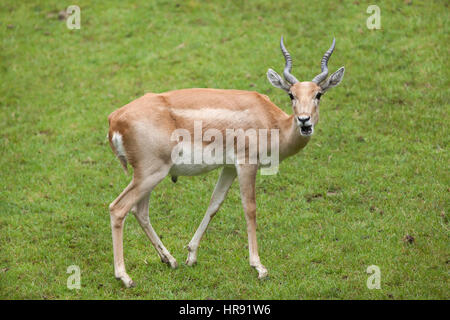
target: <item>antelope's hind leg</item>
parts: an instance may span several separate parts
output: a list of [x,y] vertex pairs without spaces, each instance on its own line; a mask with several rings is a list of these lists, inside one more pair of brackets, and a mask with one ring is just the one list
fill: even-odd
[[161,166],[158,169],[144,175],[137,175],[136,170],[132,181],[116,199],[109,205],[110,213],[112,234],[114,258],[114,269],[115,277],[123,282],[126,287],[133,287],[135,284],[126,272],[123,254],[123,231],[124,221],[129,211],[157,185],[167,174],[169,170],[167,167]]
[[165,247],[150,223],[149,214],[149,199],[152,192],[148,192],[137,204],[135,210],[133,212],[140,225],[147,236],[157,251],[163,263],[167,263],[170,267],[175,268],[178,266],[176,260]]
[[228,191],[232,184],[236,176],[236,169],[233,167],[224,167],[222,171],[212,195],[209,206],[203,219],[188,246],[188,251],[189,251],[186,263],[189,267],[195,264],[197,260],[197,252],[200,241],[206,230],[210,221],[218,211],[226,196]]

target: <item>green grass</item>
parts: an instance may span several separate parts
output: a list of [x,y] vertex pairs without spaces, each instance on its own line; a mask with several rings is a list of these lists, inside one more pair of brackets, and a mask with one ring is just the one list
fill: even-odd
[[[449,231],[448,218],[450,185],[448,143],[449,105],[449,13],[447,1],[381,1],[381,30],[366,29],[368,2],[360,1],[297,1],[180,1],[178,6],[172,1],[105,2],[75,1],[81,8],[81,30],[68,30],[56,13],[74,2],[0,0],[0,149],[0,299],[143,299],[449,299]],[[284,64],[278,45],[281,34],[294,59],[293,75],[307,81],[319,72],[320,59],[335,35],[338,45],[329,64],[331,72],[344,65],[347,69],[343,82],[322,99],[320,124],[306,149],[282,163],[277,176],[257,176],[258,236],[261,259],[271,274],[267,281],[258,281],[256,272],[249,266],[245,221],[236,182],[200,245],[198,266],[185,267],[186,247],[206,209],[218,172],[203,176],[180,178],[176,185],[166,178],[151,195],[150,216],[154,228],[181,266],[176,271],[164,266],[132,215],[126,220],[124,245],[127,270],[138,286],[127,290],[114,277],[108,206],[131,179],[124,175],[105,138],[109,113],[145,93],[192,87],[235,88],[265,93],[281,108],[290,113],[289,97],[271,86],[264,75],[269,67],[281,72]],[[381,290],[369,290],[366,286],[368,265],[378,265],[381,270]],[[67,266],[78,265],[81,269],[81,290],[67,290]],[[410,234],[416,241],[407,244],[403,239]]]

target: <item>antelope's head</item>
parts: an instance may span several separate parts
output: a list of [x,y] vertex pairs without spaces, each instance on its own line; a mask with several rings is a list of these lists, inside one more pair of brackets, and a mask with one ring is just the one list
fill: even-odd
[[343,78],[345,69],[341,67],[327,79],[328,73],[328,68],[327,64],[329,59],[335,48],[335,39],[333,39],[332,45],[324,55],[321,61],[321,73],[319,74],[310,81],[300,82],[290,73],[292,68],[292,59],[283,42],[283,37],[281,37],[280,46],[286,62],[283,74],[285,79],[284,81],[280,75],[270,68],[268,71],[267,76],[272,85],[286,91],[291,99],[295,120],[300,130],[301,136],[312,136],[315,124],[319,121],[319,105],[321,97],[327,90],[338,85]]

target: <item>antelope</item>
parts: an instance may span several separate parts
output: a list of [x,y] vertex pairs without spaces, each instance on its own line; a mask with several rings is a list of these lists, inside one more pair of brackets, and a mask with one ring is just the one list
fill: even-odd
[[[321,72],[310,81],[300,82],[291,74],[292,60],[281,36],[280,47],[285,60],[284,79],[272,69],[268,69],[267,78],[272,85],[285,91],[290,98],[293,112],[290,116],[279,108],[265,95],[250,91],[197,88],[176,90],[163,93],[148,93],[111,113],[108,118],[109,122],[108,138],[111,147],[126,172],[128,163],[133,167],[132,181],[109,206],[112,233],[115,277],[123,281],[125,287],[134,287],[134,283],[126,271],[123,254],[123,227],[126,216],[131,211],[160,256],[161,261],[173,268],[177,268],[177,261],[166,248],[151,225],[149,217],[149,200],[152,190],[169,174],[176,183],[177,177],[198,175],[221,167],[222,169],[205,214],[192,239],[187,246],[188,252],[186,264],[192,267],[197,261],[197,251],[201,240],[211,220],[220,208],[234,180],[238,177],[241,199],[244,211],[247,227],[250,266],[256,269],[260,280],[268,275],[266,267],[261,263],[258,251],[256,232],[256,201],[255,182],[260,163],[248,163],[240,161],[213,165],[199,164],[179,164],[174,161],[172,155],[173,149],[179,144],[170,137],[176,129],[186,130],[190,135],[194,135],[194,121],[201,121],[204,126],[223,133],[228,129],[274,129],[279,133],[277,147],[280,161],[297,153],[307,145],[319,120],[319,103],[322,95],[340,83],[344,74],[344,66],[328,77],[328,61],[335,48],[335,38],[321,60]],[[237,148],[233,148],[231,152],[237,152]],[[245,150],[249,147],[246,141]]]

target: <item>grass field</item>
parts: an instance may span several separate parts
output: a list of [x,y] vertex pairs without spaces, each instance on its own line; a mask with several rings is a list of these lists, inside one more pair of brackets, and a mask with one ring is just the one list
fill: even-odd
[[[449,16],[448,1],[376,1],[381,10],[381,30],[368,30],[366,25],[368,1],[245,1],[139,1],[132,5],[121,1],[76,1],[0,1],[0,148],[0,299],[371,299],[449,299],[449,139]],[[230,88],[257,91],[268,95],[283,111],[292,112],[287,94],[271,86],[264,75],[269,67],[281,73],[285,63],[278,46],[281,34],[294,59],[293,75],[308,82],[320,71],[320,59],[335,36],[338,44],[329,64],[330,73],[345,65],[345,80],[321,100],[321,120],[310,143],[302,152],[282,163],[278,175],[257,177],[258,233],[261,261],[269,269],[270,279],[261,282],[248,263],[246,225],[236,182],[201,243],[197,266],[185,267],[186,247],[204,214],[218,174],[180,178],[175,185],[167,177],[152,194],[149,213],[153,226],[181,266],[174,271],[162,263],[132,215],[126,220],[124,245],[126,267],[138,287],[127,289],[114,279],[111,235],[108,205],[129,182],[107,144],[107,114],[145,93],[192,87]],[[81,30],[69,30],[57,13],[73,3],[81,7]],[[381,289],[368,290],[366,268],[376,264],[381,269]],[[69,290],[66,285],[70,264],[81,268],[81,290]]]

